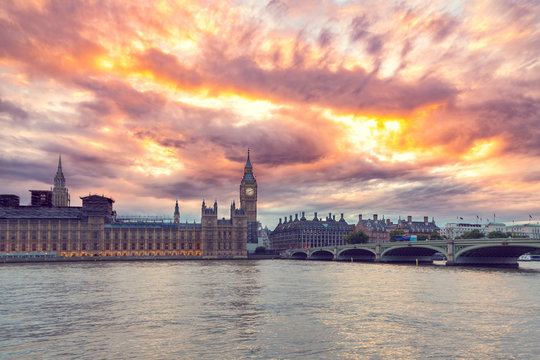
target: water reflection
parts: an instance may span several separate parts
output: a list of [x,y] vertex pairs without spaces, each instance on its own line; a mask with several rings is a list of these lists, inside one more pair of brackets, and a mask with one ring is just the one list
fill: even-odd
[[534,339],[540,338],[539,269],[476,269],[398,265],[272,260],[274,261],[156,262],[41,264],[8,265],[0,267],[0,358],[36,358],[137,359],[216,358],[225,359],[248,358],[322,358],[349,359],[366,358],[381,359],[442,358],[465,359],[540,358],[540,347]]

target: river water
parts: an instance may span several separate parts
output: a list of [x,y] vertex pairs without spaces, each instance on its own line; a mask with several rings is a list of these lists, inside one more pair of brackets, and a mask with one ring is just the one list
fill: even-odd
[[190,261],[8,264],[0,265],[0,359],[7,359],[384,359],[540,359],[540,264],[529,263],[519,269],[495,269],[332,262],[263,260],[259,261]]

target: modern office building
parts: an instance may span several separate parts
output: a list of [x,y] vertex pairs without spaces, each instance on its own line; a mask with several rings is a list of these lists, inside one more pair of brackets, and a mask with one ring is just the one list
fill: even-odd
[[119,218],[113,208],[114,199],[105,196],[93,195],[82,197],[82,207],[65,206],[69,203],[60,161],[53,191],[32,190],[31,205],[21,207],[19,197],[15,195],[0,195],[0,253],[45,253],[63,257],[124,256],[136,257],[143,256],[176,257],[213,259],[220,258],[245,258],[247,254],[246,246],[248,231],[248,221],[256,222],[257,201],[256,196],[256,185],[253,175],[252,166],[248,155],[240,190],[241,207],[237,209],[234,201],[230,207],[230,219],[217,219],[218,208],[217,201],[211,207],[202,202],[200,223],[181,222],[178,200],[176,201],[173,219],[165,219],[145,217],[137,218]]

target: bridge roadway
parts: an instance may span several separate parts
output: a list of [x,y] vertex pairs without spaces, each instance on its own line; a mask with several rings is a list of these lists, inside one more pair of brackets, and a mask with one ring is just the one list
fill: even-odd
[[378,262],[399,262],[404,263],[409,262],[432,263],[432,255],[439,252],[446,256],[447,260],[446,265],[487,266],[518,267],[517,258],[523,254],[540,248],[540,239],[497,238],[493,239],[479,239],[439,240],[389,242],[358,244],[351,244],[339,246],[332,246],[313,248],[290,249],[283,254],[286,258],[295,259],[322,260]]

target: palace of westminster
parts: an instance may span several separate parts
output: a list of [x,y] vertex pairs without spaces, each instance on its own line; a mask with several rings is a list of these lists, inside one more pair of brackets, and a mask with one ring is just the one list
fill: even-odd
[[70,197],[66,187],[60,158],[52,190],[31,190],[31,206],[20,206],[20,198],[16,195],[0,195],[0,253],[15,253],[24,254],[31,253],[52,254],[63,257],[123,256],[130,257],[163,257],[217,259],[221,258],[238,259],[247,257],[247,242],[257,235],[257,186],[249,156],[249,149],[243,177],[240,183],[240,205],[238,209],[233,201],[230,207],[230,219],[217,219],[218,206],[216,201],[211,207],[202,202],[200,223],[182,223],[177,200],[173,221],[158,221],[147,218],[127,219],[117,218],[116,213],[113,209],[114,200],[106,196],[92,195],[82,197],[82,207],[70,207]]

